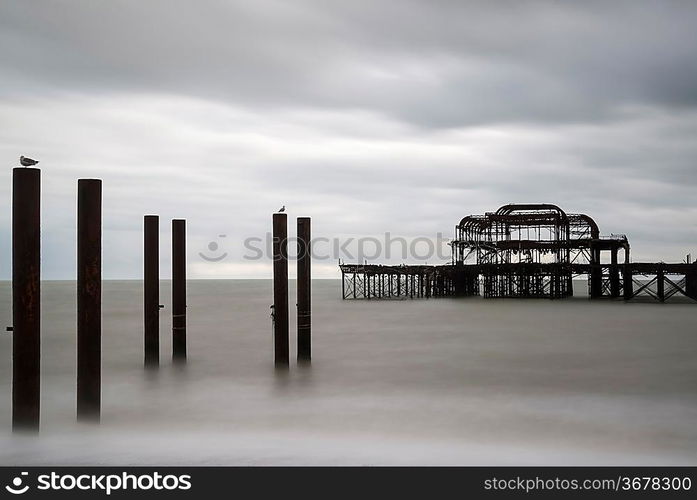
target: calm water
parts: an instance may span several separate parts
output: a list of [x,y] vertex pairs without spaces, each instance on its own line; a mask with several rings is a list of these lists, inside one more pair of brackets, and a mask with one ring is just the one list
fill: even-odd
[[[527,300],[440,299],[403,301],[340,301],[340,281],[313,281],[313,365],[307,370],[293,364],[286,377],[273,373],[270,313],[271,281],[190,281],[189,286],[189,364],[181,370],[171,366],[169,282],[162,282],[161,369],[151,376],[142,370],[141,283],[124,281],[104,283],[103,368],[103,423],[98,427],[74,424],[75,386],[75,295],[73,282],[48,282],[43,284],[42,433],[39,438],[14,438],[10,432],[11,335],[0,334],[0,464],[448,464],[697,464],[697,306],[684,304],[593,302],[580,297],[563,301]],[[10,325],[10,283],[0,282],[0,326]],[[293,310],[291,306],[291,353],[295,354]]]

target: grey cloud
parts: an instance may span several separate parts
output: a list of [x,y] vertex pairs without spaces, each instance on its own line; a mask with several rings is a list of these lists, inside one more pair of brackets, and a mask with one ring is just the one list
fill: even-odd
[[0,60],[10,77],[2,84],[4,93],[21,92],[22,87],[86,92],[123,91],[155,91],[199,96],[271,110],[279,105],[347,109],[369,109],[425,127],[444,127],[493,122],[580,122],[612,119],[621,106],[636,103],[671,106],[694,106],[697,101],[697,60],[694,56],[697,32],[693,29],[697,5],[687,2],[569,2],[549,1],[459,2],[381,1],[332,2],[230,1],[121,1],[108,2],[4,2],[0,19]]
[[[697,94],[697,6],[694,2],[448,1],[171,1],[49,2],[8,0],[0,3],[0,120],[11,125],[0,129],[0,161],[9,167],[21,153],[39,156],[43,169],[45,278],[71,278],[74,274],[75,178],[95,175],[104,179],[105,277],[139,277],[142,214],[160,213],[164,243],[170,217],[185,217],[189,222],[191,257],[220,233],[228,234],[226,245],[237,259],[244,237],[265,235],[271,211],[286,203],[291,215],[312,215],[316,235],[352,234],[451,235],[453,226],[464,214],[485,212],[507,202],[548,201],[595,216],[604,232],[628,232],[636,258],[675,260],[695,249]],[[6,219],[0,225],[0,262],[9,263],[9,227]],[[0,200],[9,208],[9,184],[0,183]],[[266,266],[249,272],[265,278]],[[2,264],[0,279],[8,277],[8,267]],[[163,251],[163,275],[168,265]]]

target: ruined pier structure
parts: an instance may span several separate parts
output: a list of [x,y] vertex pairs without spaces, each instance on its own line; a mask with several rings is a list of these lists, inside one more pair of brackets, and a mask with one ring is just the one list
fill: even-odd
[[489,214],[465,216],[455,228],[455,239],[451,242],[452,260],[450,264],[437,266],[419,265],[388,266],[367,264],[342,264],[342,298],[349,299],[405,298],[482,295],[487,298],[565,298],[573,295],[573,278],[586,276],[588,284],[588,296],[593,299],[608,297],[629,300],[643,295],[663,302],[673,297],[684,296],[697,301],[697,263],[639,263],[630,261],[630,245],[625,235],[601,236],[598,225],[586,214],[568,214],[558,206],[550,204],[508,204]]

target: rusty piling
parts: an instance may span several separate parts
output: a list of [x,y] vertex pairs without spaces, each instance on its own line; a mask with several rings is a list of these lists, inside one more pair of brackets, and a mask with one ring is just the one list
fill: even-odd
[[12,419],[13,430],[17,431],[38,432],[40,421],[40,170],[36,168],[18,168],[13,168],[12,242],[13,340]]
[[297,361],[300,363],[306,363],[311,361],[311,242],[311,219],[308,217],[299,217],[297,220],[297,234],[298,246],[297,269]]
[[656,281],[657,297],[660,302],[664,302],[666,297],[665,292],[665,274],[663,269],[659,269],[656,277]]
[[273,289],[274,341],[274,362],[276,367],[280,368],[289,367],[289,337],[288,314],[288,282],[287,227],[287,215],[283,213],[273,213]]
[[146,368],[153,368],[159,366],[159,236],[159,217],[155,215],[144,215],[144,364]]
[[182,219],[172,219],[172,349],[173,361],[178,362],[185,362],[187,357],[186,320],[186,221]]
[[633,297],[634,293],[633,286],[633,277],[631,268],[629,264],[625,263],[623,267],[623,295],[625,300],[629,300]]
[[616,298],[620,296],[620,276],[618,262],[618,247],[613,247],[611,250],[611,257],[610,278],[610,285],[611,297]]
[[102,226],[102,181],[98,179],[78,179],[77,215],[77,419],[83,421],[99,421],[101,402],[101,296],[102,274],[101,264]]
[[590,298],[595,299],[602,296],[602,272],[600,254],[600,250],[591,243],[590,250],[590,270],[589,274],[590,288]]
[[687,296],[693,298],[691,299],[697,300],[697,265],[695,265],[696,269],[692,271],[687,273],[685,277],[686,281],[685,288]]

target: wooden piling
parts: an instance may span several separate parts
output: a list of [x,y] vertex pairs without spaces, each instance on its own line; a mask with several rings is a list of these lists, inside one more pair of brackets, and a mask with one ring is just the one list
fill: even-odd
[[102,181],[98,179],[78,179],[77,217],[77,420],[99,422],[101,402],[101,294],[102,276],[101,261],[102,239]]
[[17,431],[38,432],[40,421],[40,170],[36,168],[19,168],[13,168],[12,235],[13,343],[12,419],[13,430]]
[[155,215],[145,215],[144,220],[144,366],[150,368],[157,367],[159,363],[159,217]]
[[186,319],[186,221],[182,219],[172,219],[172,354],[174,362],[185,362],[187,358]]
[[273,213],[273,270],[274,324],[274,362],[276,367],[289,367],[289,337],[288,314],[288,284],[287,239],[287,215],[283,213]]
[[311,246],[311,219],[308,217],[298,217],[297,222],[298,256],[297,263],[297,362],[311,362]]

